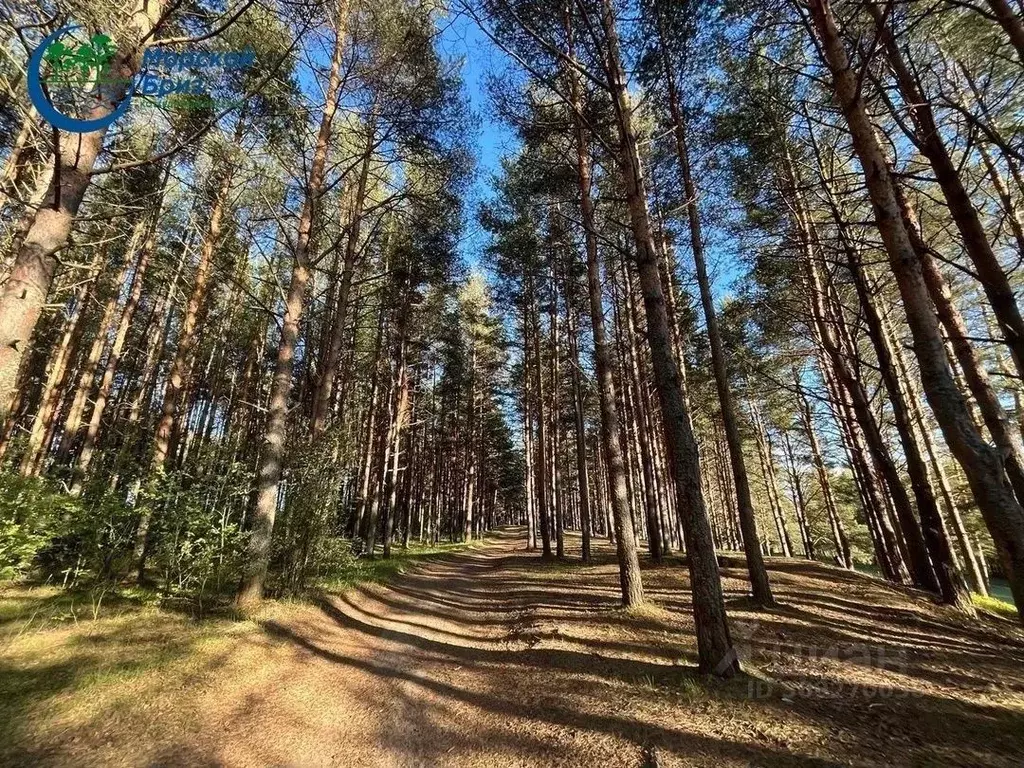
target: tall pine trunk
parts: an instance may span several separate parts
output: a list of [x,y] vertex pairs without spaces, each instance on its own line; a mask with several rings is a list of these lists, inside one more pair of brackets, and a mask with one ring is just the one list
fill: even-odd
[[647,321],[647,334],[661,410],[669,461],[675,482],[678,508],[683,518],[698,646],[699,666],[702,671],[729,677],[739,670],[738,658],[731,642],[711,528],[701,491],[700,463],[697,446],[682,390],[678,363],[673,350],[672,337],[651,229],[637,136],[623,70],[612,0],[601,0],[601,25],[605,35],[607,68],[614,103],[619,142],[620,162],[630,216],[630,223],[636,243],[636,258]]
[[[108,127],[88,133],[62,132],[55,157],[57,172],[51,176],[48,190],[41,205],[32,217],[24,237],[18,244],[12,270],[0,292],[0,424],[6,420],[15,390],[21,362],[32,341],[32,336],[45,303],[58,265],[58,253],[66,247],[74,222],[91,182],[95,162],[102,150]],[[100,86],[96,102],[86,119],[96,119],[106,117],[121,103],[141,64],[143,52],[162,10],[162,0],[139,0],[126,15],[130,22],[126,31],[134,42],[124,41],[110,63],[111,83]]]
[[660,15],[658,21],[659,45],[666,78],[676,151],[683,182],[692,252],[711,353],[712,366],[724,429],[737,501],[738,513],[747,565],[754,601],[765,607],[775,604],[760,547],[760,542],[738,421],[737,410],[729,381],[724,350],[708,272],[698,205],[698,194],[693,176],[687,143],[686,123],[679,104],[672,62],[667,48]]
[[262,600],[264,583],[269,564],[273,530],[278,503],[278,492],[287,440],[287,412],[293,377],[294,358],[311,266],[311,254],[315,246],[316,213],[321,198],[327,189],[325,168],[333,119],[337,110],[342,77],[341,68],[346,38],[345,29],[346,9],[342,1],[337,6],[334,46],[324,104],[293,250],[293,264],[270,393],[264,440],[257,481],[256,497],[243,567],[243,574],[236,601],[240,607],[247,608]]
[[[588,138],[582,122],[583,106],[578,75],[573,70],[570,74],[571,107],[575,140],[577,181],[586,252],[587,283],[600,415],[600,434],[599,467],[605,469],[596,480],[607,477],[610,523],[607,533],[615,542],[623,604],[629,607],[644,602],[644,595],[637,551],[631,522],[627,492],[625,463],[622,450],[621,429],[613,370],[612,354],[606,330],[597,234],[592,196],[591,160]],[[570,60],[574,58],[571,16],[567,10],[565,18]]]
[[113,387],[114,379],[135,314],[141,300],[145,275],[156,248],[160,209],[170,169],[169,165],[165,172],[160,197],[141,255],[134,271],[128,297],[122,311],[97,392],[82,448],[79,454],[71,493],[80,493],[93,457],[105,409]]
[[353,205],[352,217],[348,234],[336,307],[333,318],[328,350],[314,395],[311,427],[314,437],[326,428],[331,400],[347,324],[352,282],[357,260],[367,183],[374,146],[374,131],[371,125],[368,129],[367,139]]
[[[999,262],[968,191],[947,149],[930,104],[906,62],[880,8],[870,2],[867,7],[879,31],[886,59],[895,77],[901,96],[913,123],[912,137],[917,147],[928,160],[965,248],[992,308],[1016,366],[1018,375],[1024,375],[1024,321],[1007,273]],[[1012,14],[1005,19],[1015,22],[1015,30],[1022,30],[1019,16]],[[989,0],[993,6],[1006,5],[1006,0]]]
[[832,86],[851,132],[854,148],[863,170],[875,216],[903,302],[920,366],[925,393],[948,444],[963,468],[983,516],[996,544],[1016,602],[1024,605],[1024,511],[1007,481],[1002,457],[984,441],[975,426],[962,393],[958,390],[946,356],[938,319],[934,312],[921,260],[910,239],[887,160],[866,110],[856,74],[851,68],[828,0],[811,0],[810,9],[814,28],[821,44],[821,50],[832,76]]

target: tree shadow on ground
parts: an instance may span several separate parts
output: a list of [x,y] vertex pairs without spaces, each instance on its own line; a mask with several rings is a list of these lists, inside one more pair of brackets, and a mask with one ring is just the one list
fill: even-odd
[[[834,762],[815,757],[756,747],[724,738],[713,738],[638,720],[627,716],[601,715],[580,711],[553,702],[558,687],[552,688],[546,701],[538,706],[462,688],[404,669],[338,654],[280,624],[267,623],[267,632],[278,639],[292,643],[320,658],[386,679],[397,679],[430,692],[442,700],[462,702],[484,711],[510,718],[525,718],[582,731],[590,731],[617,736],[643,749],[653,744],[681,756],[710,751],[759,765],[800,766],[812,767],[833,766]],[[482,659],[477,649],[449,648],[443,650],[444,655],[467,664],[474,664]],[[532,666],[543,670],[546,664],[552,663],[551,670],[564,668],[565,657],[542,655],[543,662],[539,664],[535,655]],[[421,638],[414,640],[406,636],[403,640],[419,648]],[[399,633],[392,633],[383,637],[394,641]],[[489,659],[491,663],[502,665],[504,659]],[[345,619],[341,619],[347,628],[355,628]],[[370,631],[370,636],[381,637],[376,631]]]
[[[777,580],[780,608],[755,612],[742,601],[748,585],[731,570],[724,580],[733,629],[746,674],[726,684],[697,675],[687,569],[662,566],[644,569],[645,586],[659,608],[632,613],[617,607],[618,571],[607,543],[597,542],[595,564],[546,567],[535,554],[511,550],[518,541],[512,532],[475,549],[426,559],[388,585],[362,586],[293,610],[269,614],[262,623],[216,625],[233,633],[226,643],[198,648],[202,632],[176,632],[181,616],[137,623],[126,638],[117,624],[79,638],[41,665],[0,662],[0,764],[67,764],[114,759],[148,765],[297,764],[303,760],[344,765],[622,765],[662,764],[815,767],[852,764],[1019,765],[1024,743],[1024,642],[1017,632],[983,620],[976,627],[910,593],[868,579],[824,566],[786,563],[785,580]],[[59,721],[44,740],[28,738],[37,713],[98,677],[116,681],[69,727]],[[149,669],[142,686],[118,689],[117,682]],[[880,665],[870,651],[883,648],[897,666]],[[164,711],[138,707],[162,696]]]
[[[769,680],[745,676],[730,686],[710,686],[692,667],[636,657],[667,654],[670,644],[575,636],[577,648],[505,647],[493,633],[526,610],[538,621],[567,628],[596,623],[653,633],[686,632],[690,626],[685,570],[661,566],[644,572],[653,578],[650,591],[670,614],[654,618],[630,616],[616,607],[615,559],[602,556],[603,564],[580,565],[588,580],[585,590],[558,576],[573,569],[535,567],[540,560],[528,555],[504,556],[476,563],[474,579],[457,578],[469,559],[488,555],[470,552],[409,575],[380,594],[366,595],[368,605],[346,599],[325,601],[320,607],[341,629],[402,646],[432,662],[470,667],[487,676],[496,667],[539,680],[571,701],[573,689],[584,680],[639,684],[666,691],[699,687],[705,696],[736,700],[770,714],[843,731],[846,742],[866,758],[876,750],[878,736],[893,728],[892,718],[906,719],[909,749],[929,750],[935,755],[984,755],[996,763],[1014,760],[1024,741],[1022,712],[999,705],[971,701],[968,694],[994,679],[1011,691],[1024,684],[1020,667],[1024,643],[988,624],[970,625],[925,602],[917,591],[892,588],[878,581],[820,564],[782,562],[780,569],[796,580],[780,591],[781,608],[756,614],[740,611],[743,619],[769,636],[742,639],[753,661],[772,661],[787,653],[802,664],[808,648],[826,649],[832,665],[813,670],[774,668]],[[491,701],[480,694],[447,686],[443,694],[501,714],[540,718],[548,723],[625,735],[639,748],[651,743],[674,752],[686,744],[709,748],[698,736],[637,719],[587,717],[581,720],[565,711],[533,711],[530,705]],[[724,738],[724,753],[763,764],[822,764],[817,756],[758,750]],[[868,640],[900,657],[901,666],[893,676],[862,657]],[[865,696],[865,684],[848,679],[847,671],[858,665],[879,676],[876,693]],[[315,653],[331,653],[312,640],[278,626],[268,630]],[[463,629],[455,632],[408,619],[423,614],[454,623]],[[838,583],[871,593],[870,601],[829,593]],[[673,655],[692,659],[692,648],[684,638]],[[970,737],[948,727],[950,717],[958,717]],[[963,689],[957,696],[931,689],[936,685]],[[929,734],[928,744],[915,744],[914,732]],[[486,573],[500,576],[500,583],[488,584]],[[653,734],[654,740],[635,738],[637,731]],[[437,681],[408,680],[429,688]],[[885,601],[918,601],[910,607]],[[391,672],[417,677],[406,669]],[[553,638],[540,632],[540,643]],[[374,674],[391,674],[379,667]]]

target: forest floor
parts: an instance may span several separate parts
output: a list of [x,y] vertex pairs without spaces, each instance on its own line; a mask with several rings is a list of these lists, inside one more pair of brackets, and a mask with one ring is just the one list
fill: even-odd
[[169,610],[81,605],[72,620],[26,623],[22,609],[34,600],[32,589],[9,588],[0,595],[0,676],[0,765],[390,766],[661,766],[1020,765],[1024,749],[1024,633],[1008,620],[989,615],[974,624],[912,592],[867,576],[805,561],[768,560],[780,608],[751,612],[742,568],[723,569],[733,632],[745,673],[724,684],[697,676],[686,572],[677,560],[644,567],[645,587],[656,606],[633,612],[617,607],[617,568],[611,548],[601,543],[594,564],[543,562],[526,550],[522,530],[508,529],[467,550],[424,562],[386,584],[364,584],[311,604],[271,602],[256,620],[196,619]]

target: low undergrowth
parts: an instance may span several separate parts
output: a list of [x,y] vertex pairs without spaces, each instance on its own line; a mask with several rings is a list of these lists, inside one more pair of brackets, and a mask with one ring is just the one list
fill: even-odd
[[410,544],[408,548],[398,546],[392,547],[390,557],[385,559],[379,554],[371,558],[366,556],[352,557],[336,564],[335,568],[315,584],[314,589],[323,592],[341,592],[361,584],[386,582],[423,560],[468,548],[474,545],[465,543],[439,543],[431,545]]
[[972,595],[973,604],[978,608],[989,613],[1005,618],[1016,621],[1018,618],[1018,609],[1012,604],[995,597],[989,596],[983,596],[976,593]]

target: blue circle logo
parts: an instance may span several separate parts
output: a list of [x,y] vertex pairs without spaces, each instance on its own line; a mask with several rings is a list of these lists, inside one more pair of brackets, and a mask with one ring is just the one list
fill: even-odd
[[130,81],[124,96],[114,109],[100,117],[85,119],[68,114],[56,106],[44,85],[43,66],[50,65],[45,81],[48,88],[62,88],[71,93],[80,94],[95,89],[98,93],[104,83],[110,82],[109,65],[117,50],[108,36],[97,34],[88,41],[70,46],[64,44],[63,37],[81,28],[74,24],[57,30],[43,39],[30,58],[27,70],[27,88],[30,99],[43,119],[58,129],[74,133],[86,133],[104,129],[123,115],[130,105],[133,89]]

